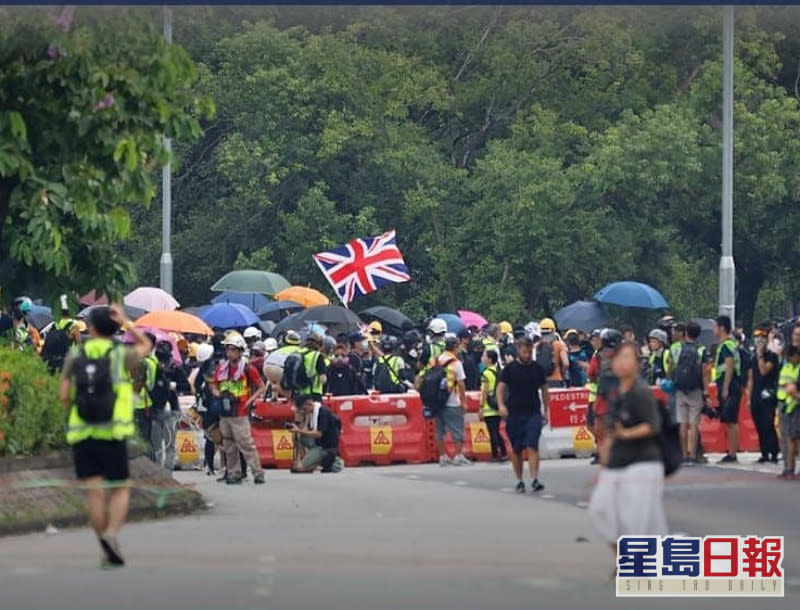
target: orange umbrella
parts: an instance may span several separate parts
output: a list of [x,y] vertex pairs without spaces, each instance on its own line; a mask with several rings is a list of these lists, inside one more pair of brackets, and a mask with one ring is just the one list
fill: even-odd
[[156,328],[161,330],[203,335],[214,335],[213,331],[204,321],[197,317],[188,313],[180,311],[152,311],[139,318],[136,322],[137,326]]
[[291,286],[274,295],[274,298],[278,301],[294,301],[308,308],[316,306],[329,305],[330,301],[325,295],[315,289],[299,286]]

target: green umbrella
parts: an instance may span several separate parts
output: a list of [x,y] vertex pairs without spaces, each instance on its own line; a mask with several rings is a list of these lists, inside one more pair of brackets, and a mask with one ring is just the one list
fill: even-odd
[[212,291],[221,292],[226,291],[260,293],[266,295],[273,295],[286,288],[290,287],[290,283],[282,276],[276,273],[257,270],[238,270],[230,272],[217,281],[211,288]]

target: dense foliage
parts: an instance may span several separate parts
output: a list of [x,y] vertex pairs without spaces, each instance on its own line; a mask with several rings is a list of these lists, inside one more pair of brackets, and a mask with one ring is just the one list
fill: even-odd
[[[414,281],[363,300],[364,307],[379,301],[403,306],[411,316],[464,305],[495,318],[522,319],[590,295],[608,281],[633,277],[659,286],[679,314],[711,315],[716,311],[721,159],[721,9],[693,7],[578,8],[574,7],[258,7],[186,7],[175,11],[175,39],[196,63],[199,80],[193,94],[212,98],[218,111],[197,143],[174,128],[179,164],[173,181],[175,294],[186,305],[207,302],[211,283],[236,265],[281,271],[294,282],[327,288],[309,254],[360,235],[395,227]],[[746,325],[756,317],[786,315],[785,305],[798,299],[788,271],[798,264],[798,200],[800,189],[800,113],[797,109],[800,11],[794,7],[737,8],[735,118],[735,249],[738,277],[738,313]],[[157,284],[160,243],[160,208],[129,207],[135,230],[123,250],[136,267],[140,284]],[[172,113],[183,107],[180,85],[192,79],[183,51],[156,44],[146,52],[169,58],[173,79],[165,95]],[[149,34],[138,31],[120,40],[138,50]],[[114,152],[108,139],[87,142],[85,148]],[[114,170],[124,174],[127,160],[135,161],[124,146]],[[158,24],[158,12],[135,9]],[[87,101],[106,90],[94,84]],[[95,286],[76,275],[81,290]],[[80,247],[80,238],[70,236],[69,248]],[[121,203],[105,200],[109,214]]]
[[66,410],[58,399],[58,379],[50,374],[42,360],[33,352],[23,352],[0,346],[0,361],[2,365],[0,372],[0,455],[32,455],[65,447]]

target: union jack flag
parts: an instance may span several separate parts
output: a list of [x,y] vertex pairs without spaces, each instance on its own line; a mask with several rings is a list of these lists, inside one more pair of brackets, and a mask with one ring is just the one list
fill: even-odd
[[379,236],[355,239],[347,244],[325,252],[315,254],[314,259],[345,305],[349,304],[355,298],[372,292],[385,285],[410,281],[409,271],[401,253],[396,244],[395,230],[391,230]]

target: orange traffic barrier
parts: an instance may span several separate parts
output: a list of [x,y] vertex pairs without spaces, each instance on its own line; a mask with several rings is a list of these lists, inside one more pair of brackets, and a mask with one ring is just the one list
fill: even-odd
[[421,401],[418,394],[382,394],[374,393],[369,395],[338,397],[326,397],[324,403],[341,419],[342,427],[339,448],[339,455],[347,466],[356,466],[362,464],[385,465],[399,463],[418,464],[431,461],[435,452],[432,442],[432,426],[423,418]]
[[261,401],[254,404],[254,416],[251,420],[252,434],[255,446],[258,452],[262,467],[269,468],[291,468],[294,453],[293,436],[291,432],[285,428],[285,423],[294,421],[294,413],[291,402],[284,400],[276,400],[274,401]]
[[[480,392],[476,391],[466,392],[467,400],[467,407],[465,411],[464,426],[463,452],[465,456],[474,461],[488,461],[492,458],[490,438],[487,427],[479,418],[480,406]],[[447,452],[452,458],[455,453],[455,447],[448,435],[445,446]],[[433,422],[432,432],[435,440],[435,423]],[[438,454],[434,458],[438,460]]]

